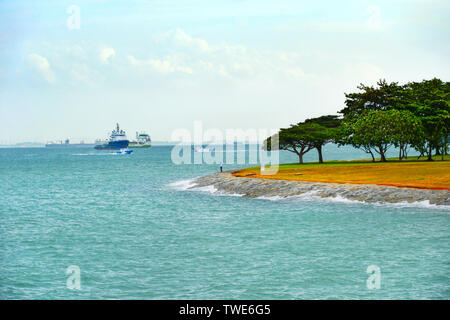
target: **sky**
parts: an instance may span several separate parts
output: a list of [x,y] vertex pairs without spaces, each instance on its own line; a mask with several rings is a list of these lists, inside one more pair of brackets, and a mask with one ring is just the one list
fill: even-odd
[[155,142],[170,140],[174,131],[181,129],[193,130],[194,121],[201,121],[204,129],[277,129],[309,118],[326,114],[335,114],[344,107],[345,93],[357,91],[358,84],[375,85],[378,79],[403,83],[436,77],[446,81],[450,81],[450,1],[430,0],[339,1],[261,0],[200,0],[54,1],[2,0],[0,4],[0,144],[24,142],[45,142],[70,138],[73,142],[103,138],[118,122],[131,138],[136,131],[147,131]]

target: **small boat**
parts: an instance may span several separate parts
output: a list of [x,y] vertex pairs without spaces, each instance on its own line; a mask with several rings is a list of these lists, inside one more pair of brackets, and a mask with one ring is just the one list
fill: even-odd
[[120,155],[126,154],[130,154],[134,151],[132,150],[126,149],[122,149],[114,153]]

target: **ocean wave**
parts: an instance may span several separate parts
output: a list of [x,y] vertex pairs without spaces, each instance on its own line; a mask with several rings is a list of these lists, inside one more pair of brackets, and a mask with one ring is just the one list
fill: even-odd
[[322,197],[317,195],[318,191],[312,191],[297,195],[285,197],[279,196],[262,196],[255,199],[275,201],[320,201],[353,204],[360,204],[364,205],[377,206],[405,208],[420,208],[446,210],[450,210],[450,206],[444,205],[431,204],[429,200],[410,202],[405,201],[392,203],[390,202],[369,202],[345,198],[340,195],[336,195],[335,197]]
[[196,180],[196,178],[192,178],[192,179],[181,180],[173,182],[168,185],[169,187],[180,191],[187,190],[197,185],[194,181]]
[[229,193],[221,191],[220,191],[213,185],[202,186],[196,187],[197,185],[198,184],[194,181],[198,178],[192,178],[194,179],[189,179],[176,181],[172,183],[168,184],[169,187],[180,191],[184,191],[188,190],[204,192],[209,193],[213,195],[222,196],[241,197],[244,195],[235,193]]
[[302,194],[290,196],[260,196],[255,199],[274,201],[293,201],[297,200],[302,201],[327,201],[331,202],[350,203],[369,204],[363,201],[355,200],[348,199],[339,195],[335,197],[322,197],[316,194],[319,192],[316,190],[306,192]]
[[[260,196],[254,199],[270,201],[299,201],[328,202],[351,204],[367,205],[372,206],[396,207],[399,208],[420,208],[446,210],[450,211],[450,205],[443,205],[431,204],[429,200],[410,202],[404,201],[392,203],[390,202],[372,202],[350,199],[338,194],[335,196],[323,197],[318,194],[321,190],[312,190],[301,194],[289,196],[282,196],[278,195],[268,196]],[[171,183],[169,187],[182,191],[187,190],[205,192],[217,196],[230,196],[243,197],[245,194],[232,193],[217,189],[213,184],[205,186],[198,186],[197,188],[196,178],[191,178],[193,179],[182,180]]]
[[442,209],[449,210],[450,212],[450,206],[448,205],[443,205],[431,204],[429,200],[423,200],[425,201],[421,201],[409,202],[405,201],[394,203],[374,203],[374,205],[378,205],[383,206],[387,205],[391,206],[400,207],[418,207],[436,209]]
[[210,193],[211,194],[217,196],[226,196],[237,197],[241,197],[245,196],[243,194],[231,193],[226,192],[218,190],[214,185],[209,185],[205,186],[197,187],[194,186],[189,188],[192,190]]
[[98,152],[100,153],[81,153],[71,154],[74,156],[106,156],[119,155],[116,153],[109,153],[111,152],[106,153],[102,153]]
[[295,197],[290,197],[274,196],[262,196],[255,198],[257,199],[264,200],[275,201],[286,200],[294,198]]

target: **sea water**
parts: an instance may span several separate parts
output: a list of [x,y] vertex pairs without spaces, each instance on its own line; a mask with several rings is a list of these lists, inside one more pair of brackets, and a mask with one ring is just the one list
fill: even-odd
[[[405,204],[369,204],[339,199],[321,199],[310,195],[288,199],[273,198],[254,199],[216,193],[213,187],[191,190],[192,178],[217,172],[218,164],[175,165],[171,160],[171,146],[156,146],[149,149],[137,149],[130,155],[113,155],[109,152],[89,149],[0,149],[0,299],[450,299],[450,208],[425,203]],[[325,148],[325,160],[363,158],[368,156],[358,150],[330,145]],[[295,155],[285,152],[281,156],[283,162],[297,162]],[[226,165],[224,169],[245,167],[250,164]],[[315,160],[317,155],[311,151],[304,160]]]

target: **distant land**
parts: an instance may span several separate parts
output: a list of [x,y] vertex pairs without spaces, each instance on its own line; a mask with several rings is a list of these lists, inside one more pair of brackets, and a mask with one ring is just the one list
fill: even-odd
[[21,142],[23,143],[9,144],[0,144],[0,148],[40,148],[45,147],[45,145],[44,143],[36,142]]
[[[46,143],[38,142],[21,142],[23,143],[7,144],[0,144],[0,148],[44,148]],[[172,146],[181,144],[183,145],[187,144],[179,141],[152,141],[152,146]],[[220,143],[216,142],[204,142],[203,145],[221,145]],[[256,142],[252,142],[248,143],[248,142],[244,144],[251,144],[249,145],[257,144]],[[244,142],[236,141],[236,143],[240,144]]]
[[[0,144],[0,148],[43,148],[45,147],[45,143],[39,142],[21,142],[23,143],[7,144]],[[179,144],[177,143],[179,142],[159,141],[152,141],[152,146],[162,146],[169,145],[167,146]]]

